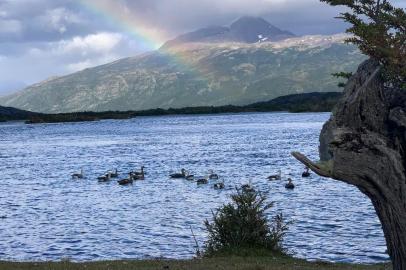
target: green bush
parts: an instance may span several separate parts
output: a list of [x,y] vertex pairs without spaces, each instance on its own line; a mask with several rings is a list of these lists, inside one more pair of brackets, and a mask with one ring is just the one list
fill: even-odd
[[270,224],[266,216],[266,211],[272,207],[274,203],[266,203],[266,197],[260,193],[254,190],[244,189],[241,190],[237,189],[237,192],[231,196],[232,202],[225,205],[220,208],[214,213],[212,222],[205,220],[205,226],[208,233],[208,239],[205,246],[204,253],[205,256],[211,256],[224,253],[233,253],[246,252],[246,250],[257,250],[284,253],[282,242],[290,223],[286,223],[281,213],[277,215]]

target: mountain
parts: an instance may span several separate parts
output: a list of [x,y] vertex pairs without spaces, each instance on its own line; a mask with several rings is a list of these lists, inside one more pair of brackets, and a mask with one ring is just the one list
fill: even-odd
[[0,105],[15,107],[26,110],[50,113],[71,112],[77,111],[140,110],[159,108],[177,108],[199,106],[244,105],[275,98],[280,96],[300,93],[341,91],[337,86],[337,80],[330,74],[342,71],[353,71],[366,57],[361,54],[356,47],[344,43],[345,35],[335,35],[333,36],[308,36],[288,39],[276,42],[268,42],[248,44],[244,43],[189,43],[120,60],[104,65],[88,69],[66,76],[54,78],[28,87],[20,92],[0,99]]
[[170,48],[181,44],[190,43],[228,43],[232,42],[245,43],[251,43],[276,41],[280,41],[289,38],[295,37],[295,35],[288,31],[284,31],[274,26],[262,18],[254,17],[250,17],[246,16],[239,19],[233,23],[229,27],[223,26],[212,26],[182,35],[170,41],[166,42],[163,46],[163,48]]

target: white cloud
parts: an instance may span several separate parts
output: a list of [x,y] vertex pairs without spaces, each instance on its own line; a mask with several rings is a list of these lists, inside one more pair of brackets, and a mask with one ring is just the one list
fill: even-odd
[[108,52],[115,48],[123,39],[122,34],[116,33],[109,33],[105,32],[103,33],[92,34],[84,37],[75,37],[70,40],[63,40],[59,42],[58,41],[57,52],[64,53],[80,52],[84,56],[90,52],[95,52],[99,53]]
[[[81,37],[77,36],[73,38],[54,42],[32,43],[28,45],[22,45],[19,55],[12,55],[5,58],[0,57],[0,81],[5,80],[13,81],[22,80],[27,84],[32,84],[52,76],[59,76],[78,71],[90,67],[108,63],[127,56],[137,54],[137,45],[133,43],[131,39],[119,33],[105,32]],[[24,74],[23,78],[20,74]]]

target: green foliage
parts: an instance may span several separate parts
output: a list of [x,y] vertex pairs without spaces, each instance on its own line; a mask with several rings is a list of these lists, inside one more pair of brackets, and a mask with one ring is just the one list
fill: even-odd
[[[337,78],[342,78],[346,79],[346,81],[348,81],[348,79],[354,74],[351,72],[340,72],[338,73],[333,73],[332,75]],[[346,84],[346,82],[339,82],[337,87],[344,88]]]
[[383,74],[388,86],[393,87],[398,87],[406,89],[406,13],[404,9],[400,8],[396,8],[386,0],[320,0],[334,6],[342,5],[347,7],[351,10],[341,14],[340,18],[351,24],[351,27],[346,31],[354,35],[348,41],[358,46],[363,53],[378,61],[383,66]]
[[282,242],[290,223],[286,223],[282,214],[278,214],[270,225],[266,216],[266,211],[272,207],[274,203],[266,203],[266,197],[256,191],[244,189],[241,190],[237,189],[237,192],[231,196],[232,202],[225,205],[217,210],[213,215],[213,222],[205,221],[206,229],[208,233],[208,240],[205,247],[205,255],[209,256],[226,253],[230,251],[237,252],[241,250],[266,250],[281,253],[284,251],[282,247]]
[[344,78],[348,80],[353,74],[352,72],[340,72],[338,73],[333,73],[332,75],[335,77],[340,78]]

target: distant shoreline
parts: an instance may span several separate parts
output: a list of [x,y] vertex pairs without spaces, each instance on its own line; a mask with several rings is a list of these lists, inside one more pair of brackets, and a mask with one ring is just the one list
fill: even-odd
[[0,121],[24,120],[27,124],[75,122],[85,122],[112,119],[129,119],[142,116],[157,116],[180,115],[201,115],[205,114],[210,115],[214,114],[235,113],[249,113],[272,112],[291,112],[295,113],[310,112],[331,112],[337,102],[343,93],[335,92],[330,92],[322,93],[316,92],[314,93],[309,93],[284,96],[265,102],[259,102],[243,106],[230,105],[220,106],[209,106],[161,109],[154,109],[138,111],[117,111],[95,112],[78,112],[70,113],[48,114],[25,111],[12,108],[0,107]]

